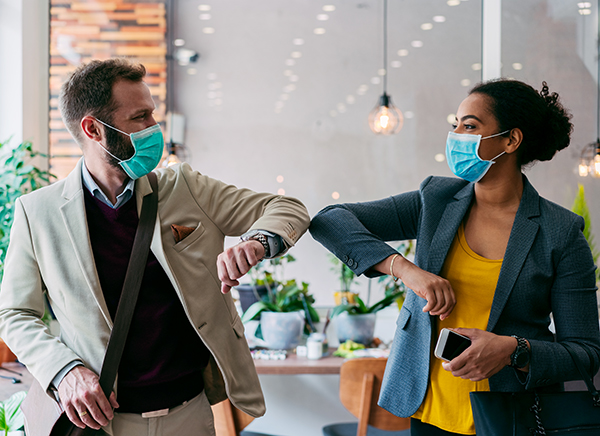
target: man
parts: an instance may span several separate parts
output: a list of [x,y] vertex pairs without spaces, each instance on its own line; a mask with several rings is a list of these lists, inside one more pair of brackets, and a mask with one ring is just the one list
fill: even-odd
[[[234,406],[255,417],[264,414],[264,401],[239,317],[228,292],[250,268],[264,258],[280,255],[293,245],[308,227],[309,217],[304,206],[295,199],[253,192],[230,186],[197,173],[186,164],[157,170],[159,196],[158,215],[138,301],[119,369],[115,391],[107,399],[99,387],[98,378],[126,272],[143,197],[152,191],[146,175],[157,166],[165,142],[152,114],[155,107],[144,78],[145,67],[119,58],[82,64],[61,88],[60,107],[66,126],[83,150],[83,159],[66,179],[22,197],[17,203],[0,297],[0,334],[49,394],[56,390],[69,419],[79,427],[101,428],[110,435],[214,435],[210,405],[229,397]],[[45,293],[61,328],[60,339],[51,335],[40,319],[44,312]],[[242,242],[222,252],[224,236],[242,235]]]

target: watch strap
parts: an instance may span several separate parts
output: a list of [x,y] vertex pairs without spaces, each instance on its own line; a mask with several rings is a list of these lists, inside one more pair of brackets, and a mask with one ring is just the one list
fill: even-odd
[[[527,342],[524,338],[514,335],[511,336],[517,340],[517,346],[514,352],[510,355],[511,362],[510,366],[516,368],[522,368],[526,366],[529,362],[529,350]],[[519,364],[518,360],[522,354],[526,354],[528,357],[525,364]]]

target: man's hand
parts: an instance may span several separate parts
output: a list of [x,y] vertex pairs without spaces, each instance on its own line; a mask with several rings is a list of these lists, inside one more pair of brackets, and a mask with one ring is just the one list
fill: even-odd
[[101,389],[98,376],[92,371],[83,366],[77,366],[67,373],[59,385],[58,389],[60,401],[68,417],[73,424],[80,428],[90,427],[97,430],[106,425],[114,418],[113,408],[119,408],[114,391],[111,393],[109,402]]
[[492,376],[511,363],[510,356],[517,346],[517,342],[515,338],[508,336],[500,336],[483,330],[458,328],[453,330],[462,335],[469,337],[472,342],[471,346],[451,361],[442,363],[443,368],[448,371],[451,371],[454,376],[473,381],[480,381]]
[[259,241],[253,240],[249,240],[240,243],[226,250],[218,256],[217,261],[218,274],[222,284],[221,289],[222,293],[226,293],[230,291],[233,286],[239,285],[238,279],[244,275],[264,257],[265,252],[265,248]]

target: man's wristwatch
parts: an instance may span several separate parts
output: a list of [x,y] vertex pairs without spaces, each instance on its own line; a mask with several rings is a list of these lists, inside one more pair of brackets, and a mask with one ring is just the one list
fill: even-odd
[[517,346],[514,352],[510,355],[511,362],[510,366],[518,369],[526,367],[529,363],[530,359],[530,351],[527,344],[527,341],[523,338],[513,335],[512,335],[517,341]]
[[266,236],[263,234],[259,232],[250,232],[250,233],[242,236],[242,241],[255,240],[259,242],[263,245],[264,249],[264,254],[263,259],[265,258],[269,258],[270,256],[270,247]]

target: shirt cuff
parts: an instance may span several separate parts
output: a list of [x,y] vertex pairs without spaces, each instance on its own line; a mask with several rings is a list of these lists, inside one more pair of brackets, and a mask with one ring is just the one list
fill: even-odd
[[53,379],[50,384],[58,391],[58,387],[63,379],[67,374],[69,372],[74,368],[77,366],[83,365],[83,362],[79,360],[74,360],[63,367],[57,374]]

